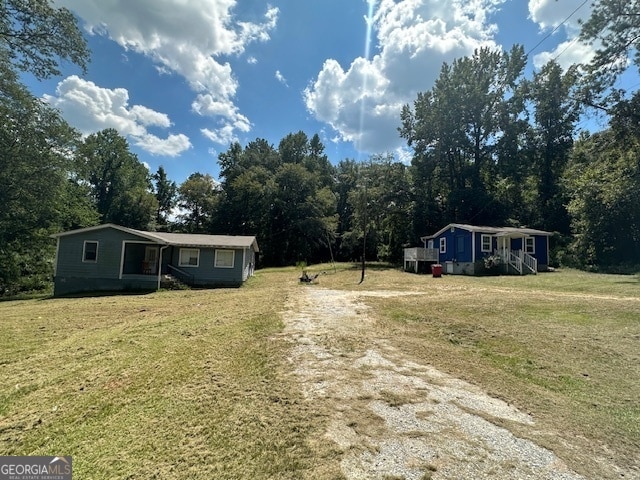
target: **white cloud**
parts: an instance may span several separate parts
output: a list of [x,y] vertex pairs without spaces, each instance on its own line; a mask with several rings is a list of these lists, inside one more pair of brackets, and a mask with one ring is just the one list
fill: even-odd
[[315,79],[303,93],[308,110],[319,120],[328,123],[337,133],[341,140],[350,141],[360,150],[371,153],[395,150],[403,144],[396,129],[400,126],[400,112],[402,105],[413,101],[419,91],[430,89],[440,70],[442,64],[472,53],[477,47],[497,47],[492,38],[496,28],[486,19],[504,0],[380,0],[372,22],[379,52],[370,59],[357,57],[346,70],[335,60],[328,59]]
[[169,118],[166,114],[158,112],[143,106],[135,105],[130,110],[130,112],[138,122],[146,126],[157,126],[167,128],[171,126]]
[[530,0],[528,5],[531,19],[543,29],[551,29],[557,27],[562,24],[562,27],[570,32],[572,37],[579,33],[581,20],[583,21],[587,19],[590,13],[590,2],[584,3],[584,0]]
[[282,84],[288,87],[287,81],[283,74],[278,70],[276,70],[275,74],[275,78]]
[[229,127],[250,125],[248,121],[238,122],[239,113],[233,102],[238,85],[229,63],[223,60],[225,56],[242,54],[247,44],[256,41],[263,42],[269,40],[269,33],[276,27],[279,9],[268,6],[260,23],[238,21],[233,11],[238,0],[55,0],[57,5],[71,9],[84,20],[86,30],[92,34],[107,36],[123,47],[145,55],[154,61],[159,73],[174,72],[185,78],[193,91],[199,93],[198,98],[211,97],[216,104],[227,108],[211,110],[204,108],[193,108],[199,114],[216,116],[220,121],[221,135],[226,136]]
[[589,63],[593,57],[596,46],[589,46],[577,40],[581,27],[580,22],[587,20],[591,14],[591,2],[584,2],[584,0],[529,0],[528,6],[531,20],[539,25],[542,33],[547,34],[562,35],[567,39],[559,43],[553,50],[544,50],[545,43],[541,44],[539,48],[541,52],[534,55],[533,61],[536,68],[540,68],[550,60],[555,60],[565,69],[574,64],[583,63]]
[[590,62],[593,57],[595,52],[593,47],[580,42],[575,39],[574,40],[562,42],[557,47],[550,51],[544,51],[533,56],[533,62],[536,68],[540,68],[553,59],[565,70],[571,66],[577,64],[585,64]]
[[147,132],[147,127],[153,126],[164,128],[170,127],[171,123],[167,115],[139,105],[129,106],[128,90],[122,88],[110,89],[99,87],[95,83],[80,78],[74,75],[67,78],[59,83],[56,89],[56,96],[45,95],[44,100],[61,111],[66,120],[85,135],[109,128],[115,129],[122,135],[128,138],[133,144],[154,155],[177,156],[191,147],[190,139],[183,134],[169,135],[165,140]]
[[218,144],[227,145],[232,142],[238,141],[237,132],[245,133],[251,131],[251,124],[247,117],[241,114],[236,106],[229,100],[217,100],[210,94],[202,95],[197,96],[192,105],[192,109],[199,114],[215,117],[222,117],[217,128],[213,129],[205,128],[200,130],[204,136],[213,142]]
[[183,152],[192,147],[189,138],[183,134],[170,134],[165,140],[154,135],[147,133],[148,134],[133,138],[133,143],[140,148],[154,155],[170,156],[173,157],[178,156]]

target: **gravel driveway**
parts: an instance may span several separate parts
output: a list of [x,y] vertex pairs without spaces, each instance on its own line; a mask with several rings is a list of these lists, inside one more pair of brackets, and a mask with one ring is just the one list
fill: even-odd
[[298,289],[294,298],[290,298],[284,317],[286,335],[293,343],[290,360],[308,399],[314,402],[323,402],[333,413],[326,435],[342,451],[341,470],[346,479],[422,480],[431,479],[544,479],[575,480],[585,478],[572,471],[554,453],[531,442],[514,436],[506,427],[512,423],[535,429],[533,418],[500,400],[490,397],[479,388],[428,366],[411,362],[384,340],[370,337],[372,322],[368,315],[368,308],[359,300],[365,296],[400,296],[405,292],[347,292],[311,287]]

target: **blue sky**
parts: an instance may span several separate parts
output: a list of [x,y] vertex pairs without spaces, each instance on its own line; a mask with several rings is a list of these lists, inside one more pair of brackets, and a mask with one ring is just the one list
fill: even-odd
[[[418,92],[430,89],[443,63],[468,54],[482,46],[508,49],[515,43],[523,44],[527,52],[552,32],[558,29],[529,55],[528,73],[555,57],[563,65],[589,60],[593,48],[576,42],[580,19],[589,17],[591,1],[575,0],[274,0],[268,2],[239,2],[235,0],[54,0],[55,5],[69,8],[78,16],[93,54],[86,76],[72,65],[65,65],[61,76],[41,83],[26,79],[33,92],[61,110],[68,122],[85,134],[113,127],[129,140],[133,152],[155,172],[160,164],[178,184],[197,171],[218,177],[217,154],[227,150],[232,140],[244,145],[257,138],[264,138],[276,146],[285,135],[302,130],[309,136],[319,133],[333,164],[345,158],[364,159],[375,153],[393,152],[400,158],[407,156],[397,132],[401,105],[412,102]],[[369,57],[365,57],[368,24],[370,28]]]

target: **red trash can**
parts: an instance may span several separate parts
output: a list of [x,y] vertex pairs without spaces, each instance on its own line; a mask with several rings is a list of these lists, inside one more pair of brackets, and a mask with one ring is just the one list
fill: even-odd
[[442,265],[440,264],[432,264],[431,267],[432,272],[432,276],[435,278],[437,278],[441,277],[442,273]]

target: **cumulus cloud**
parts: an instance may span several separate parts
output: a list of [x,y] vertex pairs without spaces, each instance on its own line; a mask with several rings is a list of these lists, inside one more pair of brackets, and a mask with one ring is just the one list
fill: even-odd
[[353,142],[359,150],[372,153],[400,148],[402,142],[397,133],[402,105],[413,101],[418,92],[429,89],[438,75],[443,62],[451,63],[454,59],[471,54],[478,47],[498,48],[492,38],[497,28],[488,21],[489,16],[506,0],[380,0],[371,23],[378,53],[371,58],[357,57],[346,70],[334,59],[326,60],[321,70],[303,93],[307,108],[316,119],[327,123],[334,129],[341,140]]
[[[565,69],[571,65],[581,63],[585,64],[590,62],[593,57],[596,46],[590,46],[578,41],[582,21],[586,21],[591,14],[591,2],[584,2],[584,0],[529,0],[528,4],[530,19],[540,27],[542,33],[551,33],[564,36],[566,40],[562,41],[552,50],[544,50],[534,55],[533,60],[535,67],[540,68],[550,60],[555,60]],[[543,43],[540,48],[545,48]]]
[[[160,72],[173,72],[185,78],[197,97],[193,105],[193,112],[202,115],[214,115],[224,137],[230,128],[235,129],[238,124],[238,113],[233,101],[238,85],[229,63],[223,60],[225,56],[242,54],[250,42],[263,42],[268,40],[270,31],[276,27],[279,10],[268,6],[262,19],[259,23],[239,21],[232,12],[238,0],[135,0],[56,0],[56,4],[71,9],[84,20],[87,31],[92,34],[107,36],[126,49],[135,51],[152,59]],[[199,102],[210,97],[211,102],[225,108],[207,109]],[[239,125],[249,125],[248,121]]]
[[130,106],[128,90],[122,88],[110,89],[102,88],[91,82],[73,75],[58,83],[55,96],[45,95],[44,100],[61,111],[68,122],[86,135],[108,128],[116,129],[120,134],[126,137],[136,146],[154,155],[177,156],[191,147],[190,139],[182,134],[171,134],[164,139],[149,133],[148,127],[170,128],[171,123],[167,115],[139,105]]

